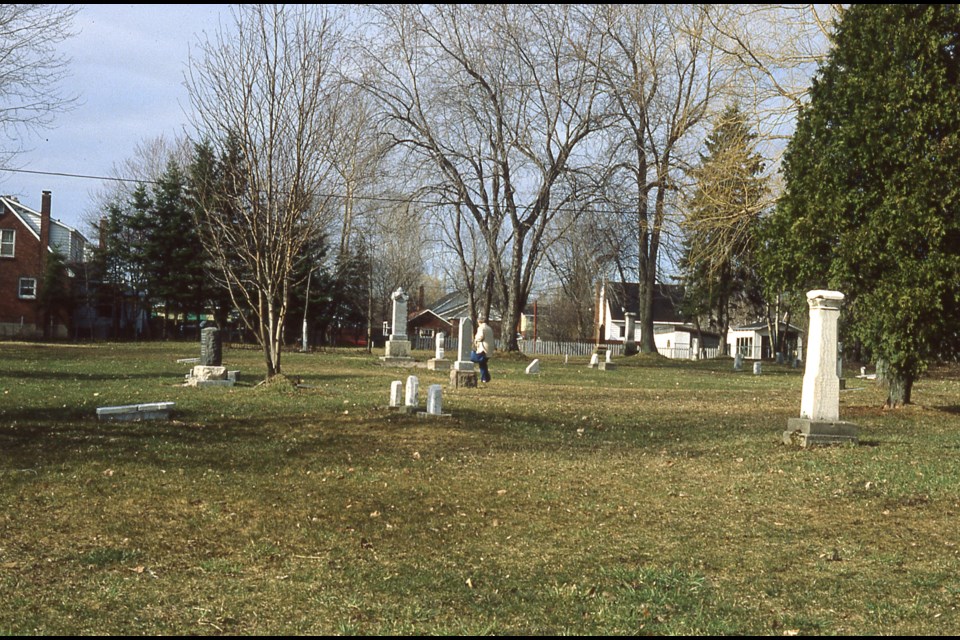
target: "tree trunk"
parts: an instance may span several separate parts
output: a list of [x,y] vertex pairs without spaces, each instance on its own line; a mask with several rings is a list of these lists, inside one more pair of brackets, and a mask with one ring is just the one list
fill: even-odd
[[891,409],[898,408],[911,403],[911,397],[912,387],[914,380],[913,376],[890,369],[886,372],[889,386],[888,396],[885,407]]

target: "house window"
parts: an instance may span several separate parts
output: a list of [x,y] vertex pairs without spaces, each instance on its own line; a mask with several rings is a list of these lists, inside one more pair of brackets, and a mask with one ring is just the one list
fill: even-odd
[[24,299],[36,299],[37,281],[35,278],[20,278],[19,283],[19,298]]
[[0,257],[15,257],[15,230],[11,229],[0,229]]
[[752,357],[753,343],[753,339],[751,335],[750,337],[737,337],[737,352],[743,356],[748,357]]

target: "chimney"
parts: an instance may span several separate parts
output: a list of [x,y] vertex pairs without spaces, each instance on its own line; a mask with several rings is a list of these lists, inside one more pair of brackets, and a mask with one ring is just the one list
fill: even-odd
[[45,267],[46,256],[48,252],[50,245],[51,209],[51,192],[45,189],[42,193],[40,230],[40,243],[41,247],[40,258],[40,268],[42,273]]

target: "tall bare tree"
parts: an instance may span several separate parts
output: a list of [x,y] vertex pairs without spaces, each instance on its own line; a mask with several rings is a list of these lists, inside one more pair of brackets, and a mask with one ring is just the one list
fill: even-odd
[[577,152],[600,122],[596,109],[598,87],[592,65],[580,53],[597,49],[591,42],[597,34],[589,26],[575,20],[570,7],[557,5],[380,5],[374,38],[381,46],[371,51],[377,74],[364,85],[383,107],[393,144],[405,147],[432,171],[429,187],[442,196],[457,218],[454,224],[467,225],[481,240],[494,285],[503,303],[503,337],[508,350],[518,349],[515,332],[550,237],[551,222],[563,200],[562,176],[579,162]]
[[204,241],[247,324],[263,349],[268,379],[280,373],[284,323],[291,288],[297,284],[297,273],[310,273],[297,267],[330,223],[331,205],[332,143],[339,113],[333,108],[339,76],[338,61],[342,38],[333,15],[314,6],[241,5],[233,10],[233,26],[199,42],[197,55],[192,57],[186,78],[197,135],[220,147],[222,156],[226,155],[228,140],[234,147],[232,169],[222,174],[231,183],[214,195],[200,187],[201,227]]
[[676,229],[682,170],[692,161],[706,121],[715,103],[730,84],[735,71],[724,62],[710,35],[712,12],[720,10],[714,5],[602,5],[589,9],[591,18],[606,35],[607,45],[596,69],[608,97],[614,124],[605,130],[607,160],[601,164],[610,207],[623,213],[625,223],[633,227],[636,239],[640,305],[638,319],[641,330],[640,351],[656,352],[653,331],[653,302],[664,244],[672,227]]
[[51,126],[56,114],[71,106],[76,98],[65,93],[59,83],[67,76],[69,59],[57,50],[58,45],[73,35],[72,22],[79,8],[72,5],[21,4],[0,4],[0,135],[4,136],[0,149],[0,167],[6,167],[15,155],[23,150],[22,143],[26,134]]

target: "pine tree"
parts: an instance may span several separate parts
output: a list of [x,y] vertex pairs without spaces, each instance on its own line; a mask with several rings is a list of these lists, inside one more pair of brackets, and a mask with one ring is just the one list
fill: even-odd
[[810,104],[802,111],[785,159],[786,192],[768,226],[769,245],[765,250],[766,272],[798,290],[830,288],[844,292],[847,337],[857,339],[877,359],[887,362],[890,385],[887,404],[894,407],[910,402],[912,385],[930,361],[957,353],[960,341],[955,322],[960,315],[960,70],[960,5],[855,5],[846,12],[836,31],[835,47],[813,84]]
[[722,338],[727,334],[730,306],[736,299],[756,301],[756,280],[753,270],[754,235],[764,203],[767,190],[762,173],[764,166],[762,158],[755,150],[756,135],[751,129],[744,114],[735,106],[730,106],[721,115],[705,144],[706,151],[700,155],[700,165],[691,172],[696,186],[688,205],[688,211],[684,226],[686,235],[682,265],[685,288],[684,307],[693,317],[712,316]]

